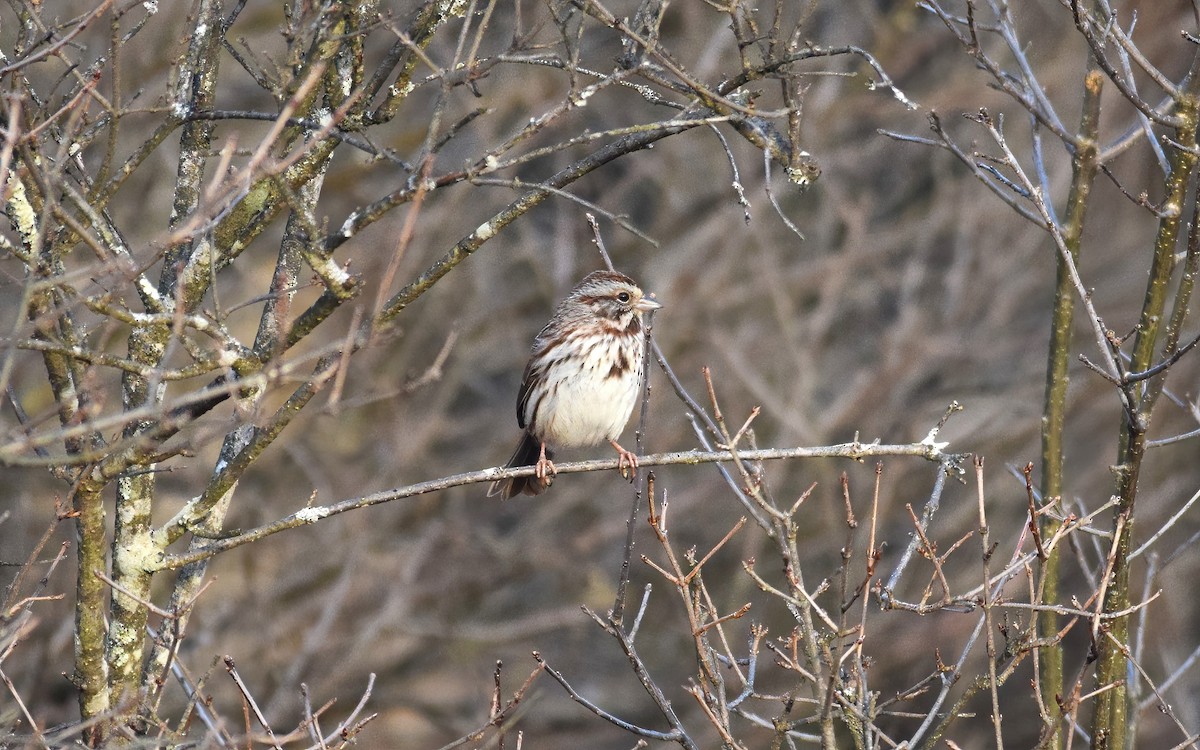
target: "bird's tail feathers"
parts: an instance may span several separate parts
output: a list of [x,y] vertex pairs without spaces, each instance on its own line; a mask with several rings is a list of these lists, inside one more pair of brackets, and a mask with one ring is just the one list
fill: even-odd
[[[553,477],[549,475],[540,479],[535,476],[527,476],[497,480],[491,484],[487,493],[488,497],[499,495],[506,500],[519,494],[535,496],[544,492],[552,485]],[[506,468],[513,468],[536,465],[541,455],[542,444],[525,431],[514,453],[506,465]],[[547,459],[552,459],[554,453],[547,447],[546,452]]]

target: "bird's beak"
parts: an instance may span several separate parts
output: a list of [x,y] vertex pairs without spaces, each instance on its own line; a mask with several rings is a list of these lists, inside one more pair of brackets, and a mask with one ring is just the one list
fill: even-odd
[[647,312],[659,309],[663,306],[651,296],[645,296],[636,303],[635,307],[638,311]]

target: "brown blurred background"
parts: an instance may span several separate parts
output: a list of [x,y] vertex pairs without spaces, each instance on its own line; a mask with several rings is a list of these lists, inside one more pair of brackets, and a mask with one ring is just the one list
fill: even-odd
[[[730,165],[713,132],[701,127],[600,169],[571,190],[634,224],[661,244],[653,246],[602,219],[603,235],[617,265],[664,301],[653,331],[672,365],[695,396],[704,394],[700,367],[711,366],[728,421],[738,425],[757,404],[759,446],[819,445],[860,439],[896,443],[921,440],[954,399],[966,406],[941,433],[952,450],[985,455],[993,535],[1007,557],[1021,526],[1026,493],[1006,467],[1036,462],[1054,269],[1050,239],[992,196],[949,153],[884,137],[877,129],[927,135],[926,112],[907,110],[885,90],[868,91],[858,60],[838,58],[809,62],[802,143],[824,172],[813,188],[800,193],[774,170],[772,189],[803,242],[777,217],[765,192],[762,153],[726,129],[751,208],[747,224],[736,201]],[[595,703],[637,724],[663,726],[618,649],[578,608],[612,606],[632,490],[613,473],[562,476],[548,495],[499,503],[472,485],[344,515],[221,555],[189,628],[180,659],[195,674],[229,653],[272,721],[295,726],[302,681],[318,704],[338,696],[334,716],[354,705],[371,672],[378,675],[369,710],[380,714],[362,739],[365,747],[437,747],[485,723],[495,661],[503,660],[506,693],[525,679],[537,649]],[[403,313],[394,334],[355,358],[338,397],[320,396],[239,485],[228,526],[243,529],[286,515],[310,502],[325,503],[504,462],[517,438],[513,404],[530,341],[572,283],[601,264],[580,205],[553,198],[503,232]],[[822,45],[854,44],[872,52],[909,98],[938,112],[967,149],[984,134],[958,115],[984,107],[1008,114],[1007,131],[1019,153],[1027,153],[1028,117],[997,91],[935,18],[906,2],[826,3],[811,20],[809,37]],[[1108,326],[1122,334],[1136,322],[1155,221],[1100,177],[1086,230],[1081,271]],[[847,471],[856,512],[866,515],[875,467],[839,461],[780,461],[766,467],[774,495],[792,499],[816,481],[802,563],[811,586],[835,570],[845,538],[839,472]],[[1108,499],[1120,412],[1112,389],[1076,362],[1072,369],[1066,464],[1069,496],[1091,509]],[[561,71],[502,65],[478,84],[480,98],[456,96],[447,122],[477,105],[492,110],[440,157],[450,165],[559,102],[566,88]],[[933,645],[954,659],[977,615],[894,613],[874,620],[872,686],[888,698],[933,669]],[[51,724],[74,717],[69,600],[38,607],[38,626],[4,666],[40,719]],[[1065,123],[1076,123],[1085,49],[1058,2],[1014,3],[1029,57]],[[397,278],[404,283],[516,196],[509,188],[460,185],[429,194]],[[678,548],[709,549],[743,513],[714,467],[697,465],[655,471],[671,506],[671,531]],[[674,595],[654,572],[636,563],[633,589],[655,583],[639,644],[653,674],[691,726],[704,726],[693,701],[679,687],[693,671],[686,626]],[[519,714],[526,747],[624,748],[634,739],[583,710],[543,676]],[[1196,645],[1194,587],[1200,556],[1189,553],[1163,569],[1145,662],[1162,676]],[[65,490],[39,470],[6,468],[0,500],[0,559],[19,563],[52,519],[54,498]],[[778,636],[789,628],[786,611],[762,597],[739,565],[752,556],[772,575],[778,567],[759,529],[747,527],[713,562],[707,578],[723,610],[755,603],[736,633],[761,620]],[[701,2],[675,2],[668,13],[662,41],[702,81],[731,66],[728,19]],[[1200,486],[1197,441],[1159,448],[1142,479],[1139,529],[1154,529]],[[936,468],[915,459],[885,460],[879,535],[888,542],[881,568],[887,574],[912,530],[904,504],[919,508],[931,491]],[[331,171],[321,206],[331,225],[406,179],[395,167],[346,149]],[[170,144],[112,211],[134,247],[165,229],[174,169]],[[127,88],[145,87],[148,107],[163,88],[173,45],[186,32],[186,5],[162,4],[154,29],[126,51]],[[160,523],[204,486],[222,435],[238,418],[228,405],[206,416],[194,431],[215,438],[161,477]],[[1138,39],[1151,59],[1176,76],[1191,57],[1178,29],[1196,30],[1189,4],[1138,3]],[[696,448],[684,409],[654,367],[647,451]],[[228,307],[262,293],[276,257],[278,226],[232,268],[219,289]],[[366,231],[346,248],[354,270],[376,285],[396,248],[403,209]],[[666,116],[629,91],[608,91],[572,116],[594,131]],[[1155,438],[1196,428],[1186,403],[1194,402],[1200,371],[1193,357],[1174,371],[1169,386],[1183,404],[1163,400],[1155,417]],[[976,525],[973,486],[951,482],[931,532],[945,547]],[[267,54],[279,49],[277,4],[253,1],[230,33]],[[387,146],[405,155],[423,139],[430,92],[419,90],[389,130]],[[1139,143],[1113,165],[1134,194],[1161,181],[1151,154]],[[220,100],[229,108],[270,109],[260,92],[228,61]],[[13,376],[15,389],[31,413],[50,407],[37,360],[24,359]],[[1182,679],[1167,697],[1186,726],[1197,729],[1200,680]],[[1,260],[4,321],[15,320],[21,269],[8,257]],[[964,747],[983,747],[989,731],[984,704],[951,735]],[[1069,177],[1069,155],[1048,139],[1047,164],[1060,209]],[[218,665],[207,687],[230,716],[241,716],[237,695]],[[1021,699],[1015,697],[1004,727],[1015,747],[1032,744],[1037,722],[1022,730]],[[584,152],[570,150],[522,168],[522,179],[542,178]],[[583,51],[595,68],[608,71],[619,49],[609,37]],[[1185,518],[1159,543],[1165,554],[1197,529],[1195,517]],[[493,46],[503,44],[513,13],[507,1],[495,10]],[[1105,109],[1105,134],[1111,138],[1129,123],[1128,107]],[[259,309],[253,305],[230,317],[237,332],[252,337]],[[1081,669],[1087,645],[1074,638],[1067,643],[1067,675]],[[457,33],[443,33],[428,49],[434,60],[449,57]],[[900,593],[915,599],[926,582],[924,572],[911,574]],[[349,331],[352,310],[342,310],[324,341]],[[977,576],[974,548],[962,553],[961,581]],[[418,383],[449,340],[449,353],[436,376]],[[74,591],[63,567],[49,585],[53,593]],[[1091,354],[1095,344],[1081,323],[1075,351]],[[638,552],[655,555],[648,529],[638,528]],[[1148,717],[1144,745],[1167,727]],[[243,146],[264,131],[238,124]],[[1028,691],[1028,675],[1012,681],[1014,696]],[[525,24],[547,8],[525,3]],[[370,285],[358,302],[369,307],[378,290]],[[127,126],[122,135],[133,145],[144,135]]]

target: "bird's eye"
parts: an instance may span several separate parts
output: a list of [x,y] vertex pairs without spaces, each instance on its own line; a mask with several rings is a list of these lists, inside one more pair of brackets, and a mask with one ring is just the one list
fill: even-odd
[[628,303],[631,298],[629,292],[621,292],[617,295],[617,299],[622,303]]

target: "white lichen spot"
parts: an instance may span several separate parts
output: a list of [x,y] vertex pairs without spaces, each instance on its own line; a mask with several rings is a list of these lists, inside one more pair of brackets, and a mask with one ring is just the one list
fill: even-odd
[[927,446],[933,449],[935,453],[941,453],[949,444],[949,442],[938,442],[936,439],[938,432],[938,428],[934,427],[920,443],[921,445]]
[[255,432],[255,428],[253,424],[243,424],[236,429],[233,433],[233,439],[230,446],[234,453],[239,453],[248,446]]
[[443,19],[447,17],[464,17],[467,6],[467,0],[445,0],[441,5],[439,9],[439,14]]
[[487,241],[495,235],[495,230],[491,222],[485,222],[476,229],[474,233],[477,238],[481,241]]
[[415,88],[415,84],[410,80],[405,82],[402,86],[397,86],[394,84],[389,87],[389,92],[390,96],[397,98],[407,97]]
[[343,288],[347,285],[351,278],[350,274],[336,263],[327,259],[314,266],[314,270],[327,284]]
[[145,0],[142,4],[143,8],[151,15],[158,13],[158,4],[157,0]]
[[37,213],[28,199],[23,183],[18,177],[14,171],[9,171],[8,188],[10,196],[8,203],[8,208],[10,219],[24,238],[29,242],[37,233]]
[[237,361],[237,355],[232,351],[228,349],[223,349],[218,352],[217,359],[218,363],[224,368],[231,368]]
[[139,276],[136,283],[141,294],[148,297],[164,308],[164,311],[169,312],[173,307],[165,301],[158,292],[157,288],[144,276]]
[[320,108],[316,114],[316,119],[319,125],[323,128],[329,127],[333,121],[332,114],[327,108]]
[[304,523],[309,524],[313,523],[329,515],[327,511],[324,507],[310,507],[299,510],[294,514],[296,519]]
[[488,154],[484,160],[485,166],[488,171],[493,171],[497,169],[499,165],[499,159],[493,154]]
[[73,157],[78,156],[82,150],[80,144],[76,142],[72,142],[68,148],[68,154]]
[[336,264],[332,262],[328,264],[327,272],[327,276],[339,286],[344,288],[349,283],[351,276],[348,272]]
[[161,558],[161,549],[153,542],[148,534],[135,536],[125,544],[119,545],[115,548],[113,560],[115,568],[126,571],[152,572]]
[[208,32],[208,28],[206,23],[200,22],[195,28],[195,37],[198,38],[205,36]]
[[788,179],[794,184],[801,187],[806,187],[810,185],[811,181],[809,176],[809,172],[803,169],[793,168],[788,168],[787,173]]

